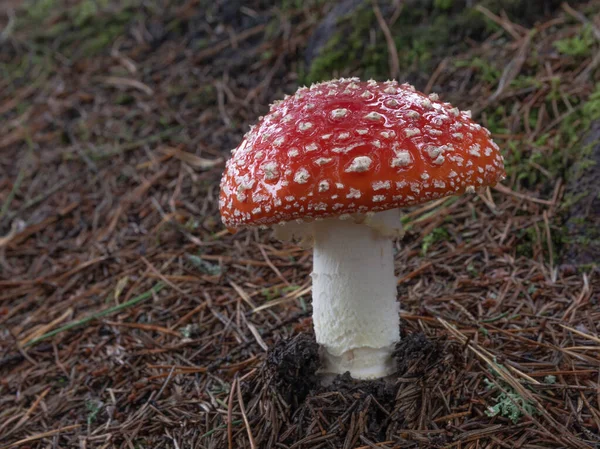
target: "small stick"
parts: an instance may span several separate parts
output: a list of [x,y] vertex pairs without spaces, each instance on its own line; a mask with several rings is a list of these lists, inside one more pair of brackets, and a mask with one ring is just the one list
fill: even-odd
[[80,424],[76,424],[74,425],[66,426],[61,428],[41,433],[28,437],[5,446],[0,447],[0,449],[8,449],[22,445],[30,442],[35,441],[52,436],[60,433],[77,429],[82,426]]
[[248,419],[246,413],[245,406],[243,400],[240,385],[238,381],[236,385],[237,391],[238,401],[242,415],[248,435],[250,441],[251,449],[256,449],[256,444],[254,440]]
[[73,311],[73,309],[69,307],[63,314],[49,323],[41,327],[29,335],[25,337],[19,341],[19,345],[22,346],[29,342],[31,340],[42,335],[50,330],[63,321],[66,320]]
[[373,0],[372,2],[373,6],[373,11],[384,35],[387,45],[389,57],[390,75],[392,79],[396,79],[399,75],[400,71],[400,66],[399,62],[398,53],[392,34],[385,20],[377,3]]
[[26,133],[25,138],[28,145],[28,149],[22,161],[22,165],[15,181],[12,188],[5,201],[0,209],[0,221],[7,214],[11,204],[16,194],[19,190],[25,176],[25,171],[27,162],[34,148],[34,146],[28,133]]
[[237,381],[237,377],[235,377],[232,383],[229,397],[228,401],[227,424],[228,448],[233,449],[233,434],[232,436],[233,428],[232,413],[234,392],[236,387]]
[[578,335],[591,340],[597,343],[600,343],[600,338],[596,337],[596,336],[585,333],[571,327],[559,323],[560,326],[565,329]]
[[27,420],[33,413],[37,408],[40,403],[50,391],[52,387],[48,387],[39,395],[30,407],[14,427],[10,430],[9,434],[11,434],[20,428]]
[[540,199],[522,194],[518,192],[514,191],[507,187],[501,184],[497,184],[493,188],[495,190],[505,194],[511,195],[521,199],[544,205],[550,205],[548,206],[554,205],[552,201]]

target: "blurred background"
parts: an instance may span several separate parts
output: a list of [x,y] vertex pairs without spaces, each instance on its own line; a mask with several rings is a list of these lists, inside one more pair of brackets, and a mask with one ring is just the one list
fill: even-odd
[[[131,0],[0,0],[0,446],[35,436],[28,447],[46,447],[51,441],[69,446],[165,444],[169,447],[225,447],[228,397],[234,374],[245,375],[261,363],[266,348],[301,331],[310,334],[310,251],[272,240],[269,233],[250,230],[231,236],[222,226],[218,212],[219,181],[229,152],[271,103],[303,85],[339,77],[397,79],[473,112],[474,119],[489,128],[505,157],[508,176],[503,185],[474,196],[439,202],[430,208],[406,210],[407,237],[397,247],[396,257],[406,332],[423,332],[432,340],[446,334],[428,321],[414,321],[413,316],[439,317],[468,327],[496,355],[520,361],[519,369],[541,379],[548,373],[588,369],[599,360],[588,354],[578,358],[542,345],[527,349],[516,336],[536,342],[548,323],[553,347],[580,346],[590,343],[555,324],[562,321],[584,333],[598,333],[600,232],[600,1],[508,0],[279,1]],[[540,442],[535,429],[556,427],[548,416],[567,426],[556,437],[592,441],[600,414],[593,390],[569,390],[566,386],[552,397],[536,392],[549,415],[531,427],[489,429],[476,438],[482,445],[517,438],[536,447],[581,447],[570,441]],[[480,378],[491,375],[486,363],[473,362],[467,389],[451,397],[471,397],[475,412],[452,419],[456,435],[487,425],[484,411],[490,404]],[[291,445],[312,427],[296,422],[297,429],[279,440]],[[235,421],[235,447],[251,447],[241,422]],[[427,419],[415,415],[415,425],[429,427],[439,416],[431,408]],[[250,423],[259,427],[264,417],[258,408],[249,408]],[[563,384],[597,380],[570,377]]]
[[[167,212],[189,214],[206,233],[219,228],[216,204],[198,197],[217,194],[219,170],[210,171],[211,164],[218,166],[270,102],[294,91],[298,86],[342,76],[408,81],[424,92],[441,92],[444,99],[469,110],[490,129],[503,148],[509,172],[508,184],[550,197],[555,189],[566,189],[570,197],[599,187],[578,179],[580,170],[592,164],[596,157],[584,148],[585,135],[600,114],[598,2],[456,0],[371,2],[361,0],[256,2],[218,1],[4,0],[0,5],[0,115],[1,121],[0,198],[5,206],[0,216],[0,235],[8,234],[12,226],[43,223],[49,213],[77,204],[76,211],[87,211],[70,229],[85,243],[87,233],[102,227],[123,237],[136,230],[120,221],[128,212],[116,218],[114,205],[164,160],[193,156],[194,182],[179,182],[191,195],[181,211],[172,204]],[[169,171],[147,188],[159,188],[171,175],[168,164],[159,168]],[[3,265],[6,273],[23,273],[18,261]],[[599,254],[596,240],[593,255],[572,255],[587,264]],[[560,228],[555,243],[560,245],[566,229]],[[573,186],[569,189],[567,172],[572,169]],[[21,179],[22,189],[13,190],[16,179]],[[138,169],[144,159],[146,174]],[[117,236],[102,236],[110,243]],[[41,232],[56,232],[51,226]],[[59,241],[56,233],[47,238]]]

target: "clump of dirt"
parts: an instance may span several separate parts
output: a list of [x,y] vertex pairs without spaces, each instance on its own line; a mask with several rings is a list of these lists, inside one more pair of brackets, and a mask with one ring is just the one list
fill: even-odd
[[265,364],[267,378],[270,384],[276,388],[278,392],[288,404],[295,408],[304,401],[309,392],[318,385],[318,377],[316,373],[319,367],[318,343],[312,337],[305,334],[299,334],[291,339],[278,341],[269,352]]
[[416,333],[404,338],[397,344],[394,354],[398,368],[398,375],[403,376],[426,372],[429,365],[433,365],[441,359],[443,347],[439,342],[434,342],[430,340],[422,333]]
[[[421,333],[409,334],[398,344],[394,354],[398,364],[398,372],[391,377],[369,381],[359,381],[351,378],[349,373],[337,376],[330,385],[321,385],[320,378],[316,373],[319,366],[319,353],[317,344],[311,336],[299,335],[290,340],[279,342],[269,353],[263,369],[267,376],[255,376],[255,382],[267,384],[268,388],[259,388],[271,393],[263,398],[263,406],[255,409],[271,409],[267,402],[285,401],[289,415],[280,417],[284,422],[273,425],[285,439],[279,441],[287,444],[314,437],[323,432],[335,447],[354,447],[369,441],[383,441],[397,438],[403,428],[438,429],[426,442],[432,447],[446,443],[450,437],[440,433],[438,428],[433,421],[448,404],[448,398],[442,398],[439,393],[462,377],[464,362],[461,349],[455,341],[432,341]],[[269,437],[264,437],[273,442],[274,434]]]

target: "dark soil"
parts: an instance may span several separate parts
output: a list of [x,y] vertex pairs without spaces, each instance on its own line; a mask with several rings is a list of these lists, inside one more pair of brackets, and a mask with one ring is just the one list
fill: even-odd
[[277,342],[269,351],[265,362],[266,374],[269,384],[275,388],[285,401],[295,409],[303,403],[311,391],[318,387],[319,378],[316,373],[319,367],[319,348],[314,338],[306,334],[299,334],[290,339]]
[[[460,381],[465,364],[464,353],[455,341],[432,341],[421,333],[410,333],[399,342],[394,355],[399,368],[397,373],[384,379],[360,381],[351,378],[349,373],[336,376],[330,384],[323,386],[317,373],[319,353],[315,339],[305,335],[299,335],[285,341],[278,342],[269,352],[262,370],[268,375],[256,375],[254,381],[245,385],[246,396],[251,398],[252,392],[269,391],[275,392],[263,398],[264,403],[257,411],[275,406],[270,402],[284,403],[287,416],[280,416],[282,429],[277,426],[280,435],[290,434],[280,443],[289,444],[301,441],[316,443],[320,437],[313,432],[317,429],[323,429],[328,443],[334,447],[353,447],[370,442],[396,440],[399,429],[417,428],[432,431],[431,436],[424,432],[420,442],[435,448],[452,440],[453,432],[440,432],[435,422],[440,411],[456,402],[444,394],[450,383]],[[255,442],[261,447],[274,447],[269,444],[275,440],[276,434],[266,434]],[[259,417],[249,414],[248,419],[252,421]]]

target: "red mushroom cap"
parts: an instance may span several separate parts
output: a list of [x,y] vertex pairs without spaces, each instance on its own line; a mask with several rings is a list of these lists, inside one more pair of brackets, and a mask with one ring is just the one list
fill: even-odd
[[426,95],[417,91],[409,84],[366,82],[353,78],[335,80],[299,89],[295,94],[273,104],[268,114],[248,132],[227,163],[221,183],[220,210],[224,224],[230,228],[271,224],[298,219],[307,219],[384,210],[421,203],[484,186],[494,185],[505,176],[502,157],[488,130],[472,121],[469,113],[439,101],[436,94]]

